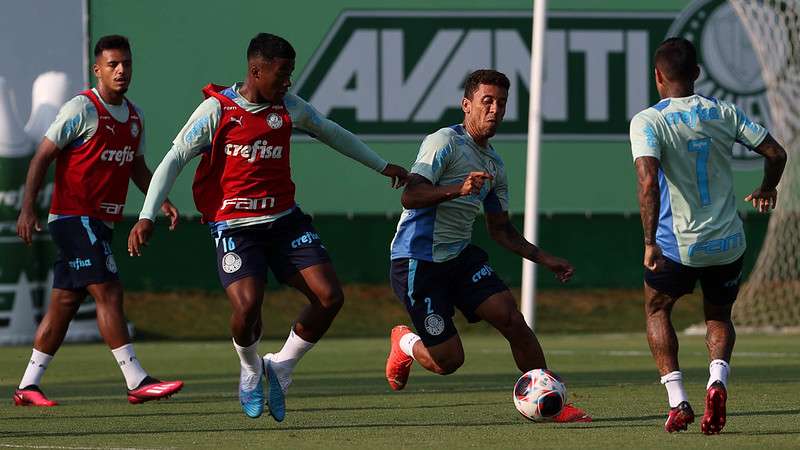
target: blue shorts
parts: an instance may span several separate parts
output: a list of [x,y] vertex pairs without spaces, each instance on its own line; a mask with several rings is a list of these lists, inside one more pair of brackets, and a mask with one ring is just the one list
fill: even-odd
[[332,261],[311,222],[311,217],[303,213],[298,207],[293,212],[272,222],[222,230],[211,235],[215,239],[219,279],[224,289],[236,280],[252,276],[266,280],[268,267],[280,283],[286,283],[290,277],[305,268]]
[[664,268],[658,272],[653,272],[645,268],[644,278],[647,284],[658,292],[664,293],[676,299],[682,296],[693,292],[698,280],[701,284],[704,300],[715,305],[728,305],[734,303],[739,291],[742,273],[743,256],[733,262],[722,265],[703,267],[688,267],[665,257],[666,263]]
[[454,259],[440,263],[406,258],[392,260],[390,277],[393,290],[398,298],[405,306],[421,340],[426,346],[439,345],[458,333],[452,320],[457,307],[471,324],[482,320],[474,313],[478,306],[491,296],[509,289],[488,264],[488,255],[477,246],[469,245]]
[[84,216],[77,216],[58,219],[47,224],[53,241],[57,249],[57,254],[54,269],[53,287],[58,289],[73,290],[81,290],[91,284],[97,284],[119,280],[118,269],[111,248],[111,242],[113,230],[100,220]]

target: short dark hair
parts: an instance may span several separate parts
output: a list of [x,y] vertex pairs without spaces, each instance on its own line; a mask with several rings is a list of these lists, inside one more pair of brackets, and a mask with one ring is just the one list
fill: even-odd
[[471,99],[473,95],[478,89],[481,84],[497,86],[504,88],[507,90],[510,88],[510,81],[506,75],[498,71],[490,69],[481,69],[473,72],[468,76],[465,82],[464,94],[464,98]]
[[698,63],[696,50],[692,42],[684,38],[676,37],[671,37],[662,42],[657,49],[655,53],[654,60],[655,67],[670,81],[693,81]]
[[268,33],[260,33],[250,40],[247,52],[247,59],[249,60],[255,57],[260,57],[264,59],[282,58],[289,59],[295,59],[296,54],[294,49],[290,43],[284,38]]
[[108,50],[115,49],[124,50],[130,53],[131,51],[129,41],[125,36],[119,35],[107,35],[100,38],[97,42],[94,48],[94,53],[95,57],[99,57],[104,50]]

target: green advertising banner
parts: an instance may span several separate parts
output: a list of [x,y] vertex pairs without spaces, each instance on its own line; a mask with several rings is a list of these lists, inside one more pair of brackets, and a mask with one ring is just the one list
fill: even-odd
[[[372,1],[336,0],[310,5],[300,2],[276,4],[252,0],[230,1],[222,11],[211,1],[200,0],[187,9],[185,2],[91,2],[90,31],[92,42],[103,34],[120,33],[131,37],[135,68],[130,97],[144,109],[149,163],[154,168],[201,99],[200,88],[208,82],[230,84],[243,78],[245,49],[250,38],[261,30],[281,35],[292,42],[298,53],[293,90],[323,113],[365,139],[371,147],[391,161],[410,167],[423,136],[461,120],[459,107],[465,75],[476,68],[494,67],[508,74],[512,81],[507,114],[494,145],[505,159],[509,174],[512,213],[522,213],[530,74],[531,1],[464,2],[446,1]],[[652,81],[652,52],[665,37],[679,34],[696,42],[703,66],[698,91],[738,103],[757,121],[769,124],[764,85],[754,51],[732,8],[722,0],[669,1],[659,2],[563,0],[549,3],[545,52],[543,113],[544,133],[541,153],[540,210],[544,213],[636,213],[635,183],[627,138],[629,118],[659,100]],[[387,188],[383,178],[299,132],[292,145],[292,164],[298,200],[306,211],[321,214],[399,214],[399,194]],[[739,172],[735,189],[741,198],[760,182],[758,155],[743,148],[734,149]],[[184,214],[195,214],[190,187],[195,164],[190,164],[176,183],[172,196]],[[140,208],[142,196],[133,187],[126,213],[135,214]]]

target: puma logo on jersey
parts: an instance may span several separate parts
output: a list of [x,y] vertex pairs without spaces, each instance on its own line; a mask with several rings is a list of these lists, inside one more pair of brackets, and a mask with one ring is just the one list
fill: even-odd
[[109,130],[111,133],[115,135],[114,125],[105,125],[105,128]]
[[233,116],[230,117],[230,122],[234,122],[239,124],[241,126],[243,126],[242,120],[243,122],[243,116],[237,116],[239,117]]
[[114,162],[121,166],[126,163],[132,162],[134,158],[135,152],[131,148],[131,146],[126,146],[121,150],[107,149],[102,152],[100,159],[107,162]]
[[251,145],[234,144],[230,143],[225,146],[225,151],[226,155],[235,156],[239,156],[246,159],[248,163],[252,163],[258,159],[281,159],[283,147],[267,145],[267,140],[257,140]]

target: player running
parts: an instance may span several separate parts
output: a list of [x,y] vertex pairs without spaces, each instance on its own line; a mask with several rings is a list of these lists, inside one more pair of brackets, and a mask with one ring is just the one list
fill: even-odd
[[[267,376],[270,414],[279,422],[285,417],[285,396],[296,364],[326,332],[343,303],[343,293],[330,259],[308,215],[304,214],[295,202],[295,187],[290,176],[290,139],[293,127],[305,130],[339,152],[390,178],[394,187],[403,186],[407,174],[404,168],[388,163],[348,131],[323,116],[302,99],[288,92],[295,63],[295,50],[284,38],[261,32],[251,40],[247,53],[247,74],[244,82],[227,87],[208,85],[203,90],[206,97],[173,142],[173,146],[157,169],[138,222],[129,235],[129,251],[137,256],[152,233],[156,207],[167,194],[181,169],[194,157],[202,156],[193,184],[195,204],[210,227],[216,248],[219,277],[232,306],[231,327],[234,347],[241,360],[240,401],[246,415],[255,419],[262,414],[264,405],[262,374]],[[262,333],[261,310],[267,266],[279,281],[297,289],[307,296],[309,303],[297,318],[282,349],[278,353],[259,356],[257,349]]]
[[[132,75],[132,58],[128,41],[124,36],[110,35],[99,39],[94,49],[95,59],[93,68],[98,87],[82,92],[65,104],[48,130],[30,164],[27,176],[23,203],[17,225],[18,236],[31,245],[34,230],[42,231],[35,212],[35,200],[50,164],[56,160],[55,186],[48,221],[49,232],[59,252],[54,265],[53,287],[47,312],[37,330],[31,358],[13,398],[17,406],[56,406],[56,402],[48,399],[39,387],[43,374],[65,337],[69,324],[87,294],[95,298],[98,327],[121,369],[128,388],[128,401],[134,404],[167,397],[179,391],[184,384],[180,381],[162,382],[149,376],[139,363],[130,340],[123,310],[123,291],[111,247],[113,223],[121,220],[130,178],[142,192],[146,192],[151,176],[144,159],[145,146],[142,111],[125,97]],[[160,208],[171,220],[171,229],[178,223],[178,212],[166,198]]]
[[661,44],[655,54],[655,79],[661,102],[635,115],[630,124],[630,139],[638,180],[638,196],[644,232],[645,300],[648,342],[668,395],[670,410],[664,429],[669,432],[685,430],[694,420],[694,414],[684,390],[678,360],[678,341],[670,319],[673,306],[681,296],[692,292],[698,279],[704,295],[704,312],[707,329],[706,340],[710,361],[705,408],[700,430],[706,434],[719,434],[726,422],[727,379],[735,337],[730,311],[739,291],[745,242],[743,226],[737,212],[731,164],[733,146],[737,141],[765,157],[764,177],[760,187],[745,198],[761,213],[775,208],[777,189],[787,154],[762,126],[750,121],[742,111],[731,103],[694,93],[694,82],[699,76],[695,47],[687,39],[669,38]]
[[[468,76],[461,105],[464,112],[463,123],[438,130],[424,139],[402,197],[403,211],[391,247],[391,282],[394,291],[407,310],[418,333],[401,324],[391,330],[391,349],[386,364],[386,378],[392,390],[401,390],[405,387],[414,360],[431,372],[445,375],[455,372],[464,362],[464,353],[461,341],[452,319],[457,307],[471,323],[486,320],[508,340],[517,366],[522,372],[546,367],[545,357],[537,338],[525,322],[510,291],[490,266],[486,252],[470,243],[473,223],[482,204],[490,236],[499,244],[522,257],[545,266],[563,283],[572,277],[574,269],[566,260],[551,255],[525,240],[509,221],[507,179],[503,161],[489,142],[503,119],[510,83],[505,74],[492,70],[478,70]],[[557,422],[592,421],[585,411],[567,404],[556,418]]]

